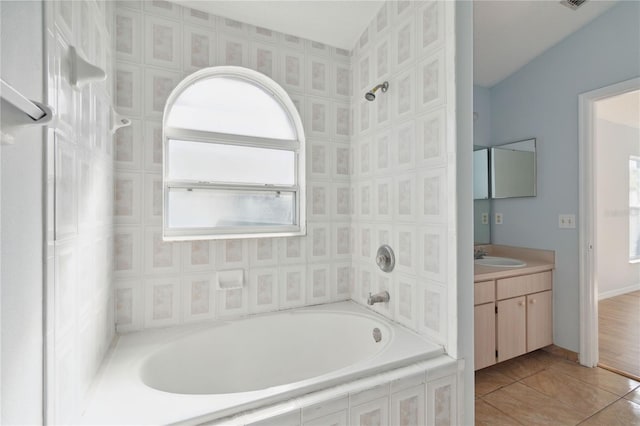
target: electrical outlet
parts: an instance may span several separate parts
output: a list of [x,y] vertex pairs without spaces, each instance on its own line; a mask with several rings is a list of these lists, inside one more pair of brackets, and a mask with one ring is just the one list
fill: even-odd
[[489,214],[485,212],[481,214],[481,224],[486,225],[490,224],[489,223]]
[[575,214],[560,214],[559,217],[558,227],[562,229],[575,229],[576,227],[576,223]]
[[503,214],[501,213],[495,213],[495,224],[498,225],[502,224],[503,222]]

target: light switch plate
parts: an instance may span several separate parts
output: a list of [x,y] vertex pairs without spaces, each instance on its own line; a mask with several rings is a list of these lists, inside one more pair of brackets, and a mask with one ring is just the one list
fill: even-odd
[[503,222],[503,214],[501,213],[495,213],[495,224],[498,225],[502,224]]
[[489,214],[485,212],[481,214],[481,224],[486,225],[490,224],[489,223]]
[[575,214],[560,214],[559,217],[558,227],[562,229],[575,229],[576,227],[576,221]]

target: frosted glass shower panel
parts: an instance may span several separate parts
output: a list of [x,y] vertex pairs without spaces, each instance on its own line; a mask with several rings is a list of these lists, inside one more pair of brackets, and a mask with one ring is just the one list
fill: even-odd
[[213,182],[247,184],[265,184],[290,186],[295,184],[295,151],[274,149],[191,141],[169,140],[168,180],[176,181]]
[[167,224],[171,228],[219,228],[254,227],[294,225],[295,197],[294,192],[268,191],[239,191],[212,189],[198,189],[170,188],[168,192],[169,215]]
[[225,77],[217,77],[198,81],[183,91],[171,107],[166,119],[166,125],[170,127],[228,134],[285,140],[297,140],[297,136],[291,119],[283,108],[273,95],[251,83],[240,79]]

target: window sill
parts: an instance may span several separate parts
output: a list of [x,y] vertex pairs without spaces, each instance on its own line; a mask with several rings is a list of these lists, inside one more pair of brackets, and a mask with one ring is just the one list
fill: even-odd
[[163,241],[170,242],[209,240],[249,239],[260,238],[277,238],[286,237],[305,236],[307,235],[306,228],[296,230],[290,230],[284,231],[241,233],[213,234],[209,234],[199,233],[190,235],[186,235],[182,232],[176,235],[175,231],[166,231],[163,235]]

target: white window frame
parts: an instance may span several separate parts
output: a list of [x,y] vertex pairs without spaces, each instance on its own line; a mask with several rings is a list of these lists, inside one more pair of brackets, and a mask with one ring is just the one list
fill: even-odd
[[[232,66],[219,66],[200,70],[188,76],[177,85],[168,97],[163,114],[163,237],[164,241],[178,241],[297,236],[306,235],[306,220],[305,137],[301,118],[295,106],[284,89],[269,77],[247,68]],[[227,77],[245,81],[259,87],[273,96],[287,114],[296,134],[296,140],[285,140],[211,132],[171,127],[167,125],[168,115],[179,96],[189,87],[199,81],[217,77]],[[250,147],[286,150],[294,153],[294,184],[290,186],[280,186],[261,184],[239,184],[219,182],[199,182],[170,180],[168,176],[169,139]],[[262,192],[267,193],[278,191],[294,193],[294,225],[254,226],[243,226],[219,228],[170,228],[168,222],[168,192],[172,188],[212,189],[245,192]]]

